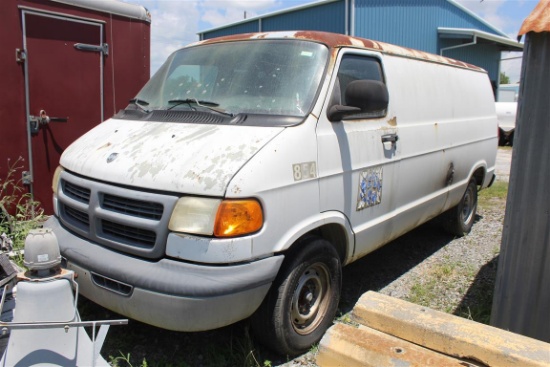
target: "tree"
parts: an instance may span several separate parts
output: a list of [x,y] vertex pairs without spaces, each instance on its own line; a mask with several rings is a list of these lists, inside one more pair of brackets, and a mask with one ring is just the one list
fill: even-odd
[[509,76],[506,75],[505,72],[500,72],[500,83],[498,84],[510,84],[510,80]]

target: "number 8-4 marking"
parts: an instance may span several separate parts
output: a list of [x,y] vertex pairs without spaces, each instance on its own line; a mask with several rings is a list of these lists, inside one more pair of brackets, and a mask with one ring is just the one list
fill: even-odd
[[303,162],[305,163],[293,164],[292,169],[293,167],[293,176],[295,181],[299,181],[303,180],[317,177],[316,164],[315,162]]

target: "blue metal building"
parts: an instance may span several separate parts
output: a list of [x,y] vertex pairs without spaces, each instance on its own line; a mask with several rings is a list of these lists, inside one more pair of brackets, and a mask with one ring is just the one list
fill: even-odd
[[486,69],[492,82],[496,86],[499,80],[501,51],[522,51],[523,45],[517,42],[453,0],[324,0],[272,13],[201,32],[199,34],[200,40],[240,33],[292,30],[318,30],[346,34],[394,44],[445,56],[468,62]]

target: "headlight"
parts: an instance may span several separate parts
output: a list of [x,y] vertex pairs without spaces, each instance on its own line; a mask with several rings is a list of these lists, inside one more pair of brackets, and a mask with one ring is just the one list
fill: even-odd
[[169,229],[173,231],[197,234],[208,235],[213,235],[214,222],[218,208],[221,200],[215,199],[188,197],[183,197],[178,200],[172,214],[169,224]]
[[170,231],[183,232],[192,234],[213,235],[217,237],[233,237],[252,233],[258,231],[263,225],[263,214],[261,206],[258,201],[252,199],[240,200],[224,200],[205,198],[185,197],[178,200],[171,217],[169,227]]
[[58,166],[55,171],[53,177],[52,182],[52,186],[53,194],[56,195],[58,190],[59,180],[60,174],[65,170],[60,166]]

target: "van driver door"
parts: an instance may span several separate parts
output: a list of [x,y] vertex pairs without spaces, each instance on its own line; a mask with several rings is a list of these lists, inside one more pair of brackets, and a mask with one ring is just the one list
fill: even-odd
[[392,213],[395,208],[394,193],[397,187],[400,146],[396,121],[392,114],[391,103],[387,110],[375,113],[351,115],[340,121],[328,121],[327,110],[334,104],[346,105],[345,89],[353,80],[375,80],[386,83],[380,55],[366,52],[340,53],[337,64],[337,73],[331,82],[331,91],[317,126],[318,152],[318,163],[321,211],[338,210],[346,215],[355,234],[355,247],[352,258],[358,258],[382,245],[391,236],[392,226]]

